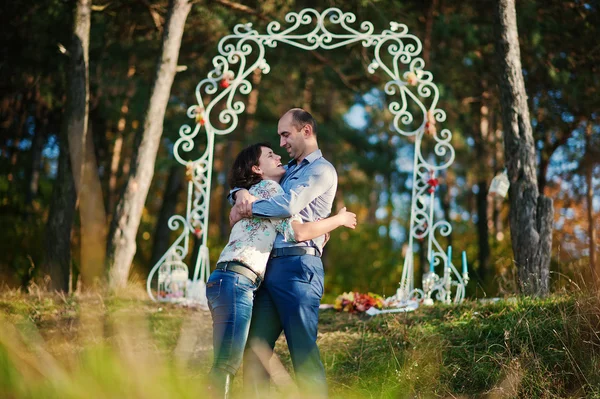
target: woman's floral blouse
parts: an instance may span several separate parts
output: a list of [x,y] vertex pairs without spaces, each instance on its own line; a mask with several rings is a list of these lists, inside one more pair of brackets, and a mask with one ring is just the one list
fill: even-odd
[[[302,223],[300,216],[295,215],[289,218],[281,219],[247,218],[241,220],[235,224],[230,234],[229,241],[220,255],[218,262],[237,261],[246,265],[263,278],[277,232],[281,233],[287,241],[295,242],[294,232],[290,222],[295,220]],[[249,193],[260,199],[265,199],[285,193],[277,182],[270,180],[263,180],[250,188]]]

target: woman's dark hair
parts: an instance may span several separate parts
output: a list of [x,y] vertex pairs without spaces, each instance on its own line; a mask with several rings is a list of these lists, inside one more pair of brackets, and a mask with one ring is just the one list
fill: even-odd
[[230,188],[243,188],[248,189],[255,184],[262,180],[261,176],[252,171],[252,167],[258,165],[262,147],[266,147],[272,150],[272,146],[268,143],[256,143],[245,148],[239,153],[234,162],[230,173],[229,180]]

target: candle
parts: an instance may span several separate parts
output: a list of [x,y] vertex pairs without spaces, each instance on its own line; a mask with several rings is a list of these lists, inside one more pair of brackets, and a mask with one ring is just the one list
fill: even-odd
[[447,250],[447,259],[448,257],[447,263],[447,267],[450,267],[452,263],[451,258],[452,260],[452,246],[449,246]]
[[433,253],[431,253],[430,258],[430,272],[434,273],[434,257]]
[[463,251],[462,254],[462,258],[463,274],[467,274],[467,260],[466,251]]

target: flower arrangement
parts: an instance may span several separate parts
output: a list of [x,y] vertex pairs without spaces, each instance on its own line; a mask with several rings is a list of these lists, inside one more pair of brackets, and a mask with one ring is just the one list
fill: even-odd
[[195,113],[195,119],[197,124],[204,125],[206,121],[204,112],[204,108],[201,106],[196,106]]
[[411,71],[406,74],[407,83],[412,86],[413,86],[417,85],[418,81],[418,77],[417,74]]
[[382,296],[372,293],[365,294],[357,292],[346,292],[336,298],[334,306],[334,309],[341,311],[352,313],[364,312],[373,307],[378,309],[382,309],[384,305],[384,300]]
[[432,110],[429,110],[426,115],[425,127],[425,131],[427,134],[434,135],[437,133],[436,125],[436,121]]

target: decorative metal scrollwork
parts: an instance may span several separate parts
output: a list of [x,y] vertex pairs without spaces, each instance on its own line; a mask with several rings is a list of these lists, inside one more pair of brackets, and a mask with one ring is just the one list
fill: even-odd
[[[195,88],[197,104],[188,108],[187,115],[194,120],[194,124],[181,126],[173,151],[177,161],[186,166],[188,173],[188,203],[185,217],[173,216],[168,225],[173,230],[182,229],[180,235],[152,270],[148,278],[147,289],[151,298],[155,299],[151,289],[153,277],[157,270],[183,270],[183,261],[189,251],[189,235],[194,234],[202,241],[190,288],[186,292],[186,297],[205,302],[202,291],[210,271],[208,258],[207,233],[215,135],[226,135],[234,131],[246,106],[237,94],[248,95],[253,88],[248,76],[258,69],[265,75],[271,70],[265,58],[266,49],[283,44],[306,50],[322,49],[330,50],[358,43],[373,50],[373,57],[368,69],[369,74],[380,70],[390,78],[384,87],[385,93],[393,99],[388,107],[393,116],[393,128],[398,134],[414,138],[415,144],[412,198],[408,248],[397,298],[403,300],[418,296],[425,297],[431,293],[414,289],[413,250],[414,240],[423,240],[427,246],[427,257],[438,265],[442,258],[444,264],[456,277],[455,303],[464,297],[464,281],[444,253],[436,238],[436,230],[443,236],[450,234],[451,226],[447,221],[435,221],[433,207],[437,182],[435,175],[453,164],[455,153],[451,143],[452,133],[447,129],[438,130],[436,125],[446,120],[446,113],[438,107],[439,91],[419,54],[423,46],[417,37],[409,33],[406,25],[391,21],[389,28],[377,34],[372,23],[365,21],[355,28],[356,15],[336,8],[329,8],[321,12],[309,7],[299,12],[289,12],[285,18],[287,27],[276,21],[269,23],[264,34],[254,30],[251,23],[234,26],[233,33],[222,38],[218,45],[218,54],[212,61],[213,68]],[[190,157],[201,130],[206,134],[206,149],[197,159]],[[434,140],[433,154],[422,154],[423,139]],[[449,289],[443,294],[449,302]],[[173,300],[159,296],[158,300]]]

